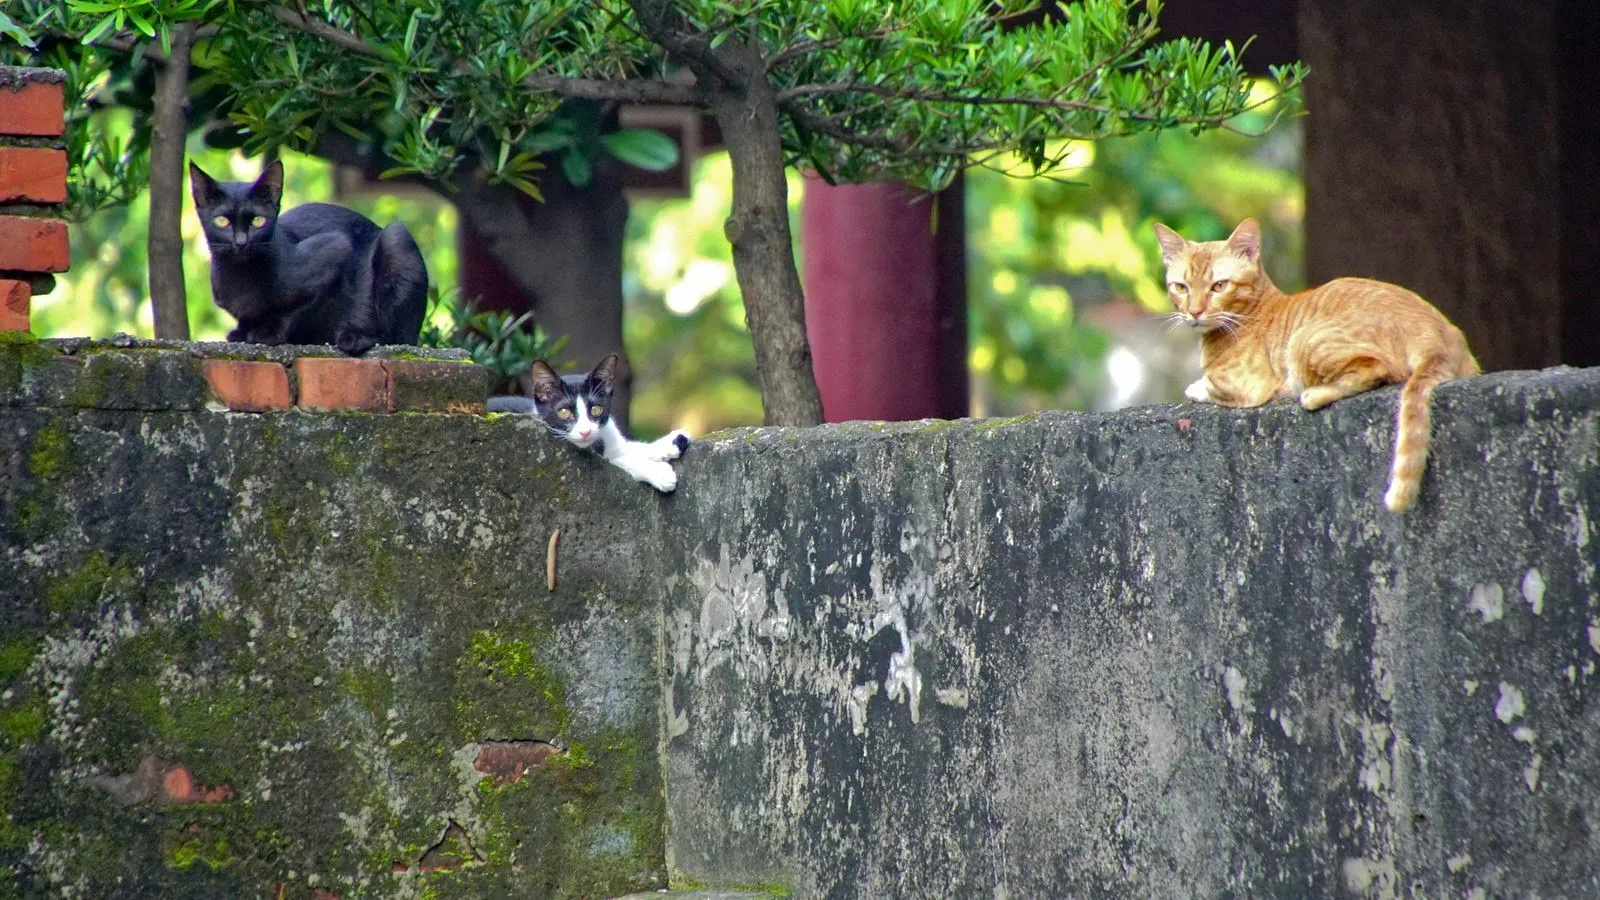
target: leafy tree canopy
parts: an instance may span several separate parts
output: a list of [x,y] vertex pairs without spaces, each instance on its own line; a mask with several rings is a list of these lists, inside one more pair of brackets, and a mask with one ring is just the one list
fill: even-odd
[[[1156,43],[1159,1],[1081,0],[1021,28],[1007,27],[1040,8],[1027,0],[744,0],[389,0],[385,2],[217,0],[21,0],[12,16],[31,34],[72,36],[101,49],[160,53],[173,27],[203,22],[194,54],[197,92],[219,87],[230,95],[221,112],[246,135],[250,153],[284,144],[308,150],[320,135],[337,128],[358,140],[380,140],[399,173],[420,173],[447,182],[466,158],[480,160],[498,178],[535,191],[531,162],[565,136],[544,127],[565,98],[706,106],[703,72],[741,82],[764,76],[781,111],[786,158],[844,182],[889,178],[937,189],[967,165],[1013,149],[1043,170],[1057,161],[1048,150],[1063,138],[1091,138],[1185,125],[1201,128],[1219,125],[1246,108],[1250,91],[1235,47],[1184,39]],[[755,47],[763,71],[739,73],[718,51],[729,41]],[[54,61],[89,80],[101,73],[67,52]],[[1298,81],[1300,69],[1273,73],[1287,89]],[[635,152],[644,156],[664,151],[651,145]]]
[[[830,180],[896,179],[936,190],[963,168],[1005,152],[1018,153],[1036,172],[1050,169],[1063,138],[1094,138],[1185,126],[1198,130],[1221,126],[1251,105],[1249,82],[1236,47],[1183,39],[1158,42],[1159,0],[1087,0],[1046,8],[1023,0],[376,0],[20,0],[11,16],[24,32],[76,40],[89,52],[58,42],[52,51],[80,84],[98,78],[94,49],[161,55],[176,28],[193,29],[197,92],[218,92],[217,112],[242,133],[250,151],[285,145],[307,150],[331,134],[376,145],[394,164],[388,173],[421,176],[458,190],[498,181],[536,194],[540,154],[559,138],[549,126],[566,99],[698,106],[714,115],[733,158],[735,200],[727,229],[754,339],[769,421],[804,424],[820,421],[784,204],[783,165],[804,165]],[[1295,65],[1272,74],[1290,91],[1304,73]],[[93,156],[78,153],[80,183]],[[115,148],[102,148],[101,169]]]

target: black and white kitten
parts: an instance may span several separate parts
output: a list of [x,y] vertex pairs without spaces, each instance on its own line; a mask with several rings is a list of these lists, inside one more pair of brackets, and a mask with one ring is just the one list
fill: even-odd
[[238,320],[227,340],[267,344],[332,344],[348,356],[360,355],[376,344],[416,344],[426,307],[427,271],[421,254],[403,223],[393,223],[382,229],[361,214],[333,204],[305,203],[279,215],[283,173],[281,161],[272,161],[254,183],[216,181],[191,162],[189,169],[193,199],[211,251],[213,301]]
[[486,407],[491,411],[514,412],[539,415],[550,433],[581,448],[593,450],[638,481],[648,484],[664,494],[676,488],[677,474],[668,462],[679,457],[691,442],[685,432],[676,430],[654,441],[644,442],[631,440],[625,436],[611,416],[612,397],[619,357],[614,354],[605,358],[587,375],[559,376],[544,360],[535,361],[530,371],[533,384],[533,397],[499,396],[490,398]]

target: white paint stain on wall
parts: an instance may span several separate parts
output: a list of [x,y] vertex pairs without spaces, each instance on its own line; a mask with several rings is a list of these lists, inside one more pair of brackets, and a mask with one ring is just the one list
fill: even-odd
[[1223,682],[1229,704],[1234,711],[1242,716],[1255,711],[1247,690],[1247,680],[1239,670],[1232,666],[1228,666],[1223,673]]
[[1494,709],[1496,717],[1503,723],[1509,725],[1512,721],[1525,712],[1526,706],[1523,694],[1518,688],[1502,681],[1499,685],[1499,695]]
[[1525,574],[1521,583],[1521,591],[1530,608],[1534,615],[1542,615],[1543,601],[1546,587],[1543,577],[1537,568],[1530,568]]
[[1480,584],[1474,586],[1469,595],[1469,608],[1480,614],[1484,623],[1499,621],[1504,616],[1504,592],[1499,584]]
[[904,611],[897,606],[890,610],[878,614],[874,621],[873,636],[886,629],[892,628],[897,632],[900,640],[900,649],[891,655],[888,670],[883,681],[884,692],[887,699],[893,702],[906,702],[913,723],[920,723],[920,704],[923,680],[915,665],[915,650],[905,622]]

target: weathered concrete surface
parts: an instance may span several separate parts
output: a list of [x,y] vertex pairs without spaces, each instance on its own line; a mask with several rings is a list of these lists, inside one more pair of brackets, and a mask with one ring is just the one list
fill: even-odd
[[[597,459],[579,457],[525,420],[437,415],[230,414],[202,409],[133,410],[0,408],[0,896],[153,897],[528,897],[620,894],[665,884],[657,705],[660,559],[629,522],[653,521],[663,500]],[[546,590],[546,541],[559,528],[557,591]]]
[[684,567],[669,580],[664,681],[669,868],[683,881],[720,886],[786,885],[801,896],[1593,896],[1600,892],[1600,575],[1600,369],[1494,375],[1444,386],[1437,395],[1436,441],[1419,508],[1397,520],[1381,508],[1397,392],[1385,389],[1309,415],[1287,401],[1256,412],[1183,405],[1104,415],[1047,414],[1015,421],[741,432],[697,447],[666,517]]
[[[714,891],[852,896],[1593,895],[1600,892],[1600,675],[1600,370],[1503,374],[1447,385],[1439,391],[1435,449],[1419,509],[1397,520],[1381,510],[1396,393],[1384,390],[1308,415],[1289,403],[1241,413],[1189,405],[1098,416],[1048,414],[1024,420],[737,432],[690,449],[676,495],[664,498],[512,417],[232,414],[210,410],[176,348],[90,348],[81,368],[0,348],[0,896],[610,896],[672,884]],[[558,589],[545,588],[548,536],[559,526]]]

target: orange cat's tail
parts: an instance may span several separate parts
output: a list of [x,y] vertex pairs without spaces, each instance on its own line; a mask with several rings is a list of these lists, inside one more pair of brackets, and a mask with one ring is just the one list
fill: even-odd
[[1415,366],[1400,395],[1394,457],[1389,487],[1384,497],[1385,506],[1395,513],[1413,506],[1418,496],[1428,454],[1431,431],[1431,397],[1435,388],[1453,375],[1447,357],[1436,355],[1426,358]]

